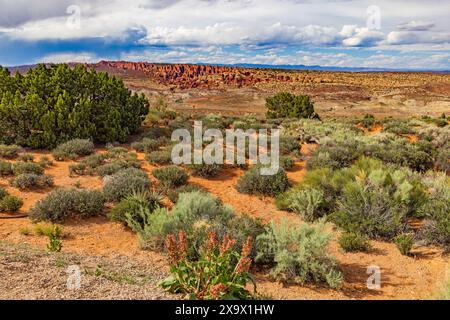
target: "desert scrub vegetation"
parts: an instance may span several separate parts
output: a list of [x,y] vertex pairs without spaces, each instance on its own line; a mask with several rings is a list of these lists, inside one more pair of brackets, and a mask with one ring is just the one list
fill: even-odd
[[53,187],[54,183],[53,178],[47,175],[40,175],[33,173],[23,173],[14,178],[11,182],[11,185],[16,188],[23,190],[30,189],[42,189],[46,188]]
[[186,184],[188,180],[188,175],[183,169],[176,166],[166,166],[168,167],[163,167],[156,169],[152,170],[152,175],[157,179],[163,187],[168,189],[178,187]]
[[171,189],[167,191],[167,196],[172,203],[176,203],[179,199],[179,195],[183,193],[200,192],[206,192],[203,188],[197,185],[189,184],[182,186],[175,189]]
[[[236,239],[235,246],[236,250],[241,250],[246,238],[250,236],[254,239],[265,230],[261,221],[247,216],[237,217],[231,208],[222,204],[219,200],[210,194],[203,191],[193,191],[188,193],[180,193],[178,201],[176,202],[171,211],[162,207],[157,207],[153,212],[144,206],[137,210],[138,216],[126,215],[126,222],[138,235],[140,242],[142,248],[160,250],[164,248],[164,241],[167,236],[171,234],[175,234],[182,230],[186,233],[187,238],[191,244],[189,251],[190,257],[194,258],[199,256],[202,244],[210,232],[215,232],[220,240],[227,234]],[[249,254],[253,257],[257,253],[253,251]]]
[[40,175],[44,174],[45,169],[40,165],[36,163],[24,162],[18,162],[13,164],[13,174],[17,176],[23,174],[31,174]]
[[19,154],[19,153],[22,149],[22,148],[16,145],[8,145],[0,144],[0,158],[11,159],[17,158]]
[[56,161],[60,161],[69,160],[73,160],[81,156],[86,156],[91,154],[95,152],[95,146],[91,140],[81,139],[74,139],[59,145],[53,150],[52,154]]
[[104,180],[103,192],[105,196],[108,201],[117,202],[123,198],[137,191],[143,191],[148,190],[151,186],[151,182],[146,172],[136,168],[130,168],[121,170],[113,175],[105,177]]
[[302,284],[311,282],[318,283],[325,283],[332,288],[339,288],[343,282],[343,275],[339,270],[335,261],[328,253],[328,246],[331,239],[331,234],[326,231],[326,225],[323,221],[313,225],[303,224],[296,226],[290,225],[285,219],[279,224],[271,223],[264,234],[258,236],[256,241],[257,249],[257,253],[256,262],[269,266],[271,276],[280,281],[287,283],[292,282]]
[[168,142],[166,138],[162,137],[161,138],[155,139],[148,138],[144,138],[140,141],[135,142],[131,144],[132,149],[133,149],[138,152],[143,152],[147,153],[149,152],[156,151],[162,146]]
[[30,209],[29,216],[34,221],[42,221],[46,220],[54,222],[62,222],[70,217],[76,217],[85,218],[99,215],[103,212],[105,199],[102,193],[103,192],[78,189],[70,189],[60,188],[51,192],[43,199],[37,202],[35,206]]
[[[0,142],[9,144],[14,143],[34,148],[43,148],[54,147],[69,140],[78,138],[94,140],[103,143],[116,141],[124,142],[129,135],[136,132],[148,111],[149,104],[144,95],[135,94],[126,88],[122,80],[104,73],[99,73],[80,64],[73,67],[66,64],[48,66],[41,64],[31,69],[21,77],[12,76],[7,69],[0,68]],[[20,95],[16,88],[22,88]]]
[[313,104],[309,97],[305,95],[296,95],[286,92],[281,92],[277,94],[266,99],[266,106],[267,110],[266,116],[268,119],[291,118],[318,118],[318,115],[315,113]]
[[73,165],[69,166],[69,171],[71,176],[78,175],[98,175],[102,177],[113,175],[123,169],[134,168],[140,169],[141,165],[137,158],[137,153],[129,153],[127,149],[119,147],[113,147],[108,149],[107,153],[103,154],[92,154],[80,162]]
[[362,157],[349,167],[334,171],[329,168],[317,169],[307,172],[302,182],[277,198],[277,205],[283,209],[288,209],[296,212],[309,221],[313,221],[322,217],[326,217],[334,222],[346,231],[358,234],[363,234],[372,238],[392,238],[407,228],[406,222],[409,217],[423,217],[422,208],[428,201],[428,194],[419,174],[407,169],[399,169],[384,164],[379,160]]
[[368,238],[364,235],[352,232],[345,232],[340,235],[340,236],[338,241],[341,248],[346,252],[362,252],[367,251],[370,247],[370,242]]
[[13,168],[11,163],[6,161],[0,160],[0,177],[12,175],[13,173]]
[[275,196],[287,190],[290,185],[286,173],[281,167],[276,174],[272,175],[262,175],[260,170],[262,166],[254,166],[249,170],[239,179],[237,183],[236,188],[240,193],[253,194],[260,194],[270,196]]
[[0,187],[0,212],[9,212],[14,213],[18,211],[22,206],[23,204],[23,200],[15,196],[9,194],[4,188]]
[[430,243],[444,246],[447,250],[450,249],[450,179],[443,173],[428,172],[424,177],[423,181],[428,191],[428,200],[421,209],[421,213],[425,218],[425,225],[420,233],[420,237]]
[[108,218],[114,221],[121,222],[126,224],[128,220],[141,225],[145,222],[140,219],[140,211],[143,210],[150,212],[154,211],[158,208],[162,207],[161,200],[162,202],[162,195],[156,192],[150,191],[136,191],[122,199],[108,214]]
[[146,152],[145,158],[148,163],[154,165],[164,165],[171,164],[172,162],[171,151],[167,150],[163,150],[159,151],[154,151],[147,153]]
[[405,233],[397,235],[393,240],[401,254],[407,256],[411,255],[411,251],[414,243],[414,235],[410,233]]
[[193,164],[189,166],[191,173],[193,176],[197,176],[205,178],[211,178],[217,176],[223,168],[223,165],[217,164],[207,164],[203,163],[201,164]]
[[252,294],[246,288],[247,282],[252,282],[254,286],[253,294],[256,294],[256,284],[250,273],[250,269],[252,261],[249,257],[252,247],[252,239],[250,236],[246,241],[241,252],[236,251],[234,247],[236,240],[226,234],[221,242],[215,233],[209,233],[207,238],[202,245],[202,249],[198,258],[194,260],[189,259],[189,242],[184,231],[180,231],[177,239],[175,235],[168,235],[166,239],[166,244],[172,275],[160,283],[160,286],[172,293],[180,293],[193,300],[233,300],[237,299],[241,300],[252,299]]

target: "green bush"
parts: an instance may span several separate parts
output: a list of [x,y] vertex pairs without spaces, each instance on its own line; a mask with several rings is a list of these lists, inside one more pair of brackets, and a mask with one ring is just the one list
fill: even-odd
[[139,211],[146,209],[152,212],[161,206],[161,202],[162,198],[160,194],[153,192],[139,191],[125,197],[109,212],[108,216],[112,221],[123,222],[127,222],[127,214],[130,220],[131,219],[142,226],[145,221],[139,220]]
[[170,213],[165,209],[156,210],[149,215],[145,215],[147,221],[141,229],[137,230],[142,247],[147,248],[162,248],[163,246],[165,237],[169,234],[177,233],[180,230],[184,230],[192,244],[192,255],[198,254],[202,242],[209,232],[214,231],[218,228],[223,230],[223,226],[227,224],[234,214],[232,209],[224,205],[210,194],[202,192],[192,192],[190,193],[181,193],[177,202]]
[[367,251],[370,247],[370,243],[368,238],[363,235],[357,233],[351,232],[345,232],[340,236],[339,240],[339,244],[344,251],[347,252],[361,252]]
[[286,171],[292,170],[294,168],[295,164],[295,159],[290,156],[282,156],[279,158],[280,164],[280,166]]
[[281,167],[275,175],[262,175],[260,171],[261,167],[259,166],[254,166],[241,177],[238,181],[236,188],[240,193],[253,194],[259,194],[271,196],[275,196],[280,193],[286,191],[289,186],[289,182],[285,172]]
[[53,165],[53,161],[48,158],[50,157],[45,156],[41,156],[39,160],[38,164],[44,168],[47,168],[52,166]]
[[88,140],[80,139],[74,139],[59,145],[54,149],[52,153],[54,158],[59,161],[69,160],[73,160],[81,156],[86,156],[91,154],[95,152],[95,147],[92,141]]
[[144,171],[134,168],[129,168],[120,171],[113,175],[106,178],[103,187],[103,191],[107,200],[116,202],[127,196],[132,194],[133,192],[142,191],[148,190],[151,186],[151,182],[148,177],[148,176]]
[[8,192],[2,187],[0,187],[0,200],[4,197],[8,195]]
[[205,192],[205,190],[201,187],[196,185],[188,184],[189,185],[182,186],[176,189],[172,189],[167,192],[167,196],[172,203],[176,203],[179,199],[179,195],[183,193],[200,192]]
[[288,203],[288,208],[301,216],[305,220],[310,222],[322,217],[323,213],[322,209],[324,201],[324,196],[322,191],[315,189],[300,189],[290,193]]
[[154,151],[146,154],[145,158],[150,164],[157,165],[164,165],[172,163],[171,151],[165,150],[163,151]]
[[148,153],[149,152],[158,150],[162,143],[163,140],[156,139],[158,140],[148,138],[144,138],[144,139],[138,142],[136,142],[132,143],[131,147],[135,150],[139,152],[144,152]]
[[338,288],[342,285],[343,279],[342,273],[337,269],[336,262],[328,254],[328,247],[331,236],[326,230],[326,225],[322,222],[318,224],[314,225],[303,224],[299,226],[293,226],[284,220],[278,225],[272,222],[264,234],[257,237],[257,253],[256,262],[266,264],[272,267],[271,274],[275,279],[285,282],[293,282],[303,284],[310,282],[321,283],[326,283],[332,288]]
[[176,166],[169,166],[156,169],[152,170],[152,175],[166,188],[172,188],[181,186],[186,184],[188,180],[188,174],[182,169]]
[[391,238],[404,230],[406,226],[407,210],[398,195],[394,194],[392,189],[369,179],[347,183],[344,187],[342,196],[338,201],[338,210],[334,216],[334,221],[346,231],[354,232],[364,234],[372,238]]
[[[247,214],[243,214],[230,219],[226,227],[225,232],[235,239],[236,239],[236,249],[240,251],[243,245],[248,237],[255,239],[260,235],[265,232],[265,226],[262,220],[258,218],[253,218]],[[255,259],[257,254],[256,248],[254,245],[250,253],[250,258]]]
[[21,154],[18,156],[18,160],[24,162],[33,162],[34,160],[34,156],[30,154],[28,154],[24,153],[26,154]]
[[[0,144],[0,158],[12,159],[18,157],[19,153],[21,150],[22,149],[18,146],[14,145],[6,145]],[[1,91],[0,93],[1,95]]]
[[12,186],[23,190],[25,189],[42,188],[48,188],[53,186],[54,185],[53,178],[47,175],[39,175],[32,173],[25,173],[17,176],[11,183]]
[[16,212],[21,208],[23,204],[23,200],[15,196],[7,194],[0,198],[0,212]]
[[197,176],[205,178],[209,178],[217,176],[220,172],[222,170],[223,166],[218,164],[208,164],[202,163],[204,164],[193,164],[188,167],[191,169],[192,176]]
[[440,245],[450,249],[450,182],[445,174],[433,173],[429,173],[425,176],[424,181],[429,193],[429,199],[421,208],[421,212],[427,219],[420,236],[429,243]]
[[[85,65],[79,64],[73,67],[66,64],[53,65],[49,67],[41,63],[35,68],[31,68],[23,77],[12,76],[3,68],[0,73],[0,141],[9,144],[14,143],[34,148],[50,148],[75,138],[90,139],[103,143],[117,141],[124,142],[129,135],[136,132],[148,111],[148,102],[144,95],[133,94],[120,79],[107,74],[88,69]],[[10,86],[2,85],[9,82]]]
[[414,242],[414,236],[411,234],[400,234],[394,238],[394,242],[402,255],[408,256],[412,253],[411,252]]
[[13,174],[12,164],[10,162],[4,161],[0,161],[0,176],[7,176]]
[[310,100],[309,96],[301,95],[295,95],[286,92],[282,92],[277,94],[266,99],[266,106],[268,110],[265,116],[269,119],[286,118],[318,118],[318,115],[315,113],[313,104]]
[[122,159],[116,159],[109,163],[104,164],[96,168],[95,171],[99,176],[103,177],[113,175],[118,172],[124,169],[133,168],[139,169],[141,164],[137,161],[133,160],[129,161]]
[[29,211],[30,218],[34,221],[40,221],[47,220],[55,222],[63,221],[70,217],[77,216],[83,218],[91,217],[101,214],[104,208],[104,198],[101,192],[95,191],[76,189],[65,189],[61,188],[51,192],[43,199],[37,202],[35,206]]
[[23,162],[18,162],[13,165],[13,171],[14,175],[28,174],[33,173],[31,174],[42,175],[44,172],[44,168],[40,165],[35,163]]
[[174,235],[169,235],[166,240],[166,245],[169,257],[172,275],[159,284],[169,292],[183,294],[191,299],[200,300],[237,300],[251,299],[252,295],[247,291],[246,286],[247,282],[253,282],[254,286],[254,293],[256,293],[256,285],[250,273],[250,268],[252,260],[248,257],[252,247],[252,238],[248,239],[244,249],[239,254],[233,247],[235,240],[229,237],[224,238],[224,240],[221,244],[214,233],[210,233],[205,243],[198,259],[193,260],[189,259],[189,242],[184,231],[180,231],[178,242]]
[[280,136],[279,142],[279,146],[280,154],[283,155],[287,155],[293,153],[299,153],[300,149],[300,145],[298,139],[298,138],[290,136]]

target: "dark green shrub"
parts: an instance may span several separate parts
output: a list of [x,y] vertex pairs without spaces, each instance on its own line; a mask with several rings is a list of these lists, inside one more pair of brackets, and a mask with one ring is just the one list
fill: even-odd
[[0,140],[4,143],[14,143],[35,148],[50,148],[75,138],[92,139],[101,143],[116,141],[124,142],[129,135],[134,133],[140,126],[144,117],[148,111],[148,102],[144,95],[133,94],[120,79],[109,75],[91,70],[81,63],[73,67],[66,64],[53,65],[48,67],[43,64],[31,69],[22,77],[10,76],[9,72],[0,72],[0,83],[12,82],[11,86],[3,87],[0,91],[0,100],[2,104],[0,111]]
[[4,161],[0,161],[0,176],[5,176],[13,174],[13,170],[12,165],[10,162]]
[[21,208],[23,204],[23,200],[15,196],[11,195],[4,195],[0,200],[0,212],[16,212]]
[[40,165],[35,163],[23,162],[18,162],[13,165],[13,171],[14,175],[19,175],[23,174],[32,173],[38,175],[42,175],[44,172],[44,168]]
[[264,234],[258,236],[256,242],[258,254],[256,258],[256,262],[265,264],[271,266],[271,275],[276,279],[287,283],[291,282],[303,284],[310,282],[321,283],[326,283],[332,288],[338,288],[342,285],[343,279],[343,275],[338,269],[335,260],[328,253],[328,246],[332,236],[326,230],[326,226],[323,222],[315,225],[302,224],[299,226],[293,226],[284,220],[278,225],[272,222]]
[[80,139],[74,139],[59,145],[54,149],[52,153],[54,158],[58,161],[73,160],[81,156],[89,155],[95,152],[95,147],[92,141],[88,140]]
[[450,184],[445,174],[427,174],[424,180],[429,192],[429,199],[421,208],[422,215],[426,217],[427,219],[422,229],[420,237],[427,241],[429,243],[443,246],[448,250],[450,246]]
[[411,234],[400,234],[394,238],[394,242],[402,255],[409,256],[411,253],[414,241],[414,236]]
[[176,166],[168,166],[160,168],[152,170],[152,174],[155,178],[159,180],[163,187],[168,188],[172,188],[181,186],[186,184],[188,180],[188,174],[182,169]]
[[158,150],[161,145],[161,140],[157,140],[148,138],[145,138],[141,141],[132,143],[131,147],[135,150],[139,152],[149,152]]
[[172,189],[167,192],[167,196],[172,203],[176,203],[179,199],[179,195],[183,193],[200,192],[205,192],[205,190],[201,187],[196,185],[188,184],[189,185],[182,186],[176,189]]
[[368,238],[360,234],[352,232],[345,232],[343,233],[342,233],[339,239],[339,244],[344,251],[347,252],[362,252],[367,251],[370,247],[370,243]]
[[274,196],[287,190],[289,186],[289,182],[285,172],[281,167],[276,174],[272,175],[262,175],[260,171],[261,167],[259,166],[255,166],[244,174],[239,180],[236,187],[239,192],[249,194],[259,194],[271,196]]
[[108,217],[113,221],[122,222],[127,222],[127,215],[133,220],[143,226],[144,222],[145,221],[139,220],[139,210],[147,209],[152,212],[161,206],[161,202],[162,198],[160,194],[153,192],[139,191],[125,197],[108,213]]
[[223,166],[219,164],[208,164],[202,163],[204,164],[193,164],[188,167],[191,169],[191,173],[193,176],[197,176],[205,178],[209,178],[217,176],[220,172],[222,170]]
[[25,173],[17,176],[11,183],[12,186],[23,190],[26,189],[31,189],[48,188],[53,186],[54,185],[53,178],[47,175],[39,175],[32,173]]
[[105,196],[108,201],[119,201],[123,198],[135,192],[148,190],[151,186],[151,183],[149,179],[147,174],[143,171],[135,168],[129,168],[120,171],[113,175],[106,178],[103,189]]
[[315,189],[311,189],[307,188],[305,189],[294,189],[289,193],[287,203],[288,203],[287,208],[298,214],[305,220],[310,222],[322,217],[324,214],[324,195],[322,191]]
[[279,142],[280,152],[281,155],[287,155],[293,153],[298,153],[300,149],[300,144],[297,138],[296,137],[288,136],[280,136]]
[[145,137],[150,139],[154,139],[167,138],[171,137],[171,131],[169,128],[163,127],[151,127],[153,128],[149,128],[147,132],[145,133]]
[[145,158],[150,164],[157,165],[164,165],[172,163],[171,152],[167,150],[168,151],[164,150],[165,151],[154,151],[146,154]]
[[294,168],[295,164],[295,159],[290,156],[282,156],[279,158],[280,164],[280,166],[286,171],[292,170]]
[[0,158],[12,159],[18,157],[19,153],[22,149],[18,146],[14,145],[6,145],[0,144]]
[[301,95],[295,95],[286,92],[282,92],[277,94],[266,99],[266,106],[268,110],[265,116],[269,119],[288,118],[318,118],[318,115],[315,113],[313,104],[310,100],[309,96]]
[[8,192],[2,187],[0,187],[0,200],[4,197],[8,195]]
[[375,117],[371,114],[366,114],[360,122],[361,125],[365,128],[369,129],[373,126],[375,125],[376,121]]
[[366,235],[372,238],[391,238],[405,230],[408,211],[402,202],[399,195],[395,195],[390,187],[386,187],[383,181],[381,184],[370,179],[347,183],[344,187],[342,196],[338,201],[338,210],[334,216],[334,220],[338,226],[342,227],[346,231],[358,233]]
[[54,222],[63,221],[68,218],[76,216],[78,217],[85,218],[95,216],[100,214],[103,212],[105,200],[101,192],[97,191],[84,190],[80,189],[65,189],[61,188],[51,192],[43,199],[37,202],[37,204],[31,209],[29,214],[31,219],[35,221],[49,220]]

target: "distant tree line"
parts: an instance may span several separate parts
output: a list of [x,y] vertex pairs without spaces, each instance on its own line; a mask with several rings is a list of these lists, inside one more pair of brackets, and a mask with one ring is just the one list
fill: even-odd
[[124,142],[128,136],[137,130],[148,112],[149,104],[145,96],[133,93],[126,88],[122,80],[104,73],[98,73],[94,70],[89,70],[83,65],[77,65],[72,68],[65,64],[46,66],[42,64],[30,70],[24,75],[17,73],[13,75],[6,69],[0,66],[0,143],[15,144],[35,148],[50,148],[74,138],[92,139],[97,142]]

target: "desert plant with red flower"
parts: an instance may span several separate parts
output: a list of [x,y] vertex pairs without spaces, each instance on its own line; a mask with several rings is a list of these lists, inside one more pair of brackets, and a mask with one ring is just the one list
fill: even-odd
[[233,238],[226,234],[220,242],[215,233],[211,232],[203,244],[200,256],[197,260],[190,260],[187,255],[189,247],[184,231],[180,231],[177,239],[176,235],[168,235],[166,239],[166,244],[172,275],[160,283],[163,288],[172,293],[179,293],[187,295],[190,299],[207,300],[240,299],[252,299],[252,294],[247,290],[246,286],[249,281],[253,283],[254,289],[254,293],[256,293],[256,285],[250,272],[250,269],[252,261],[249,257],[252,249],[252,238],[248,237],[240,253],[234,249],[236,242]]

